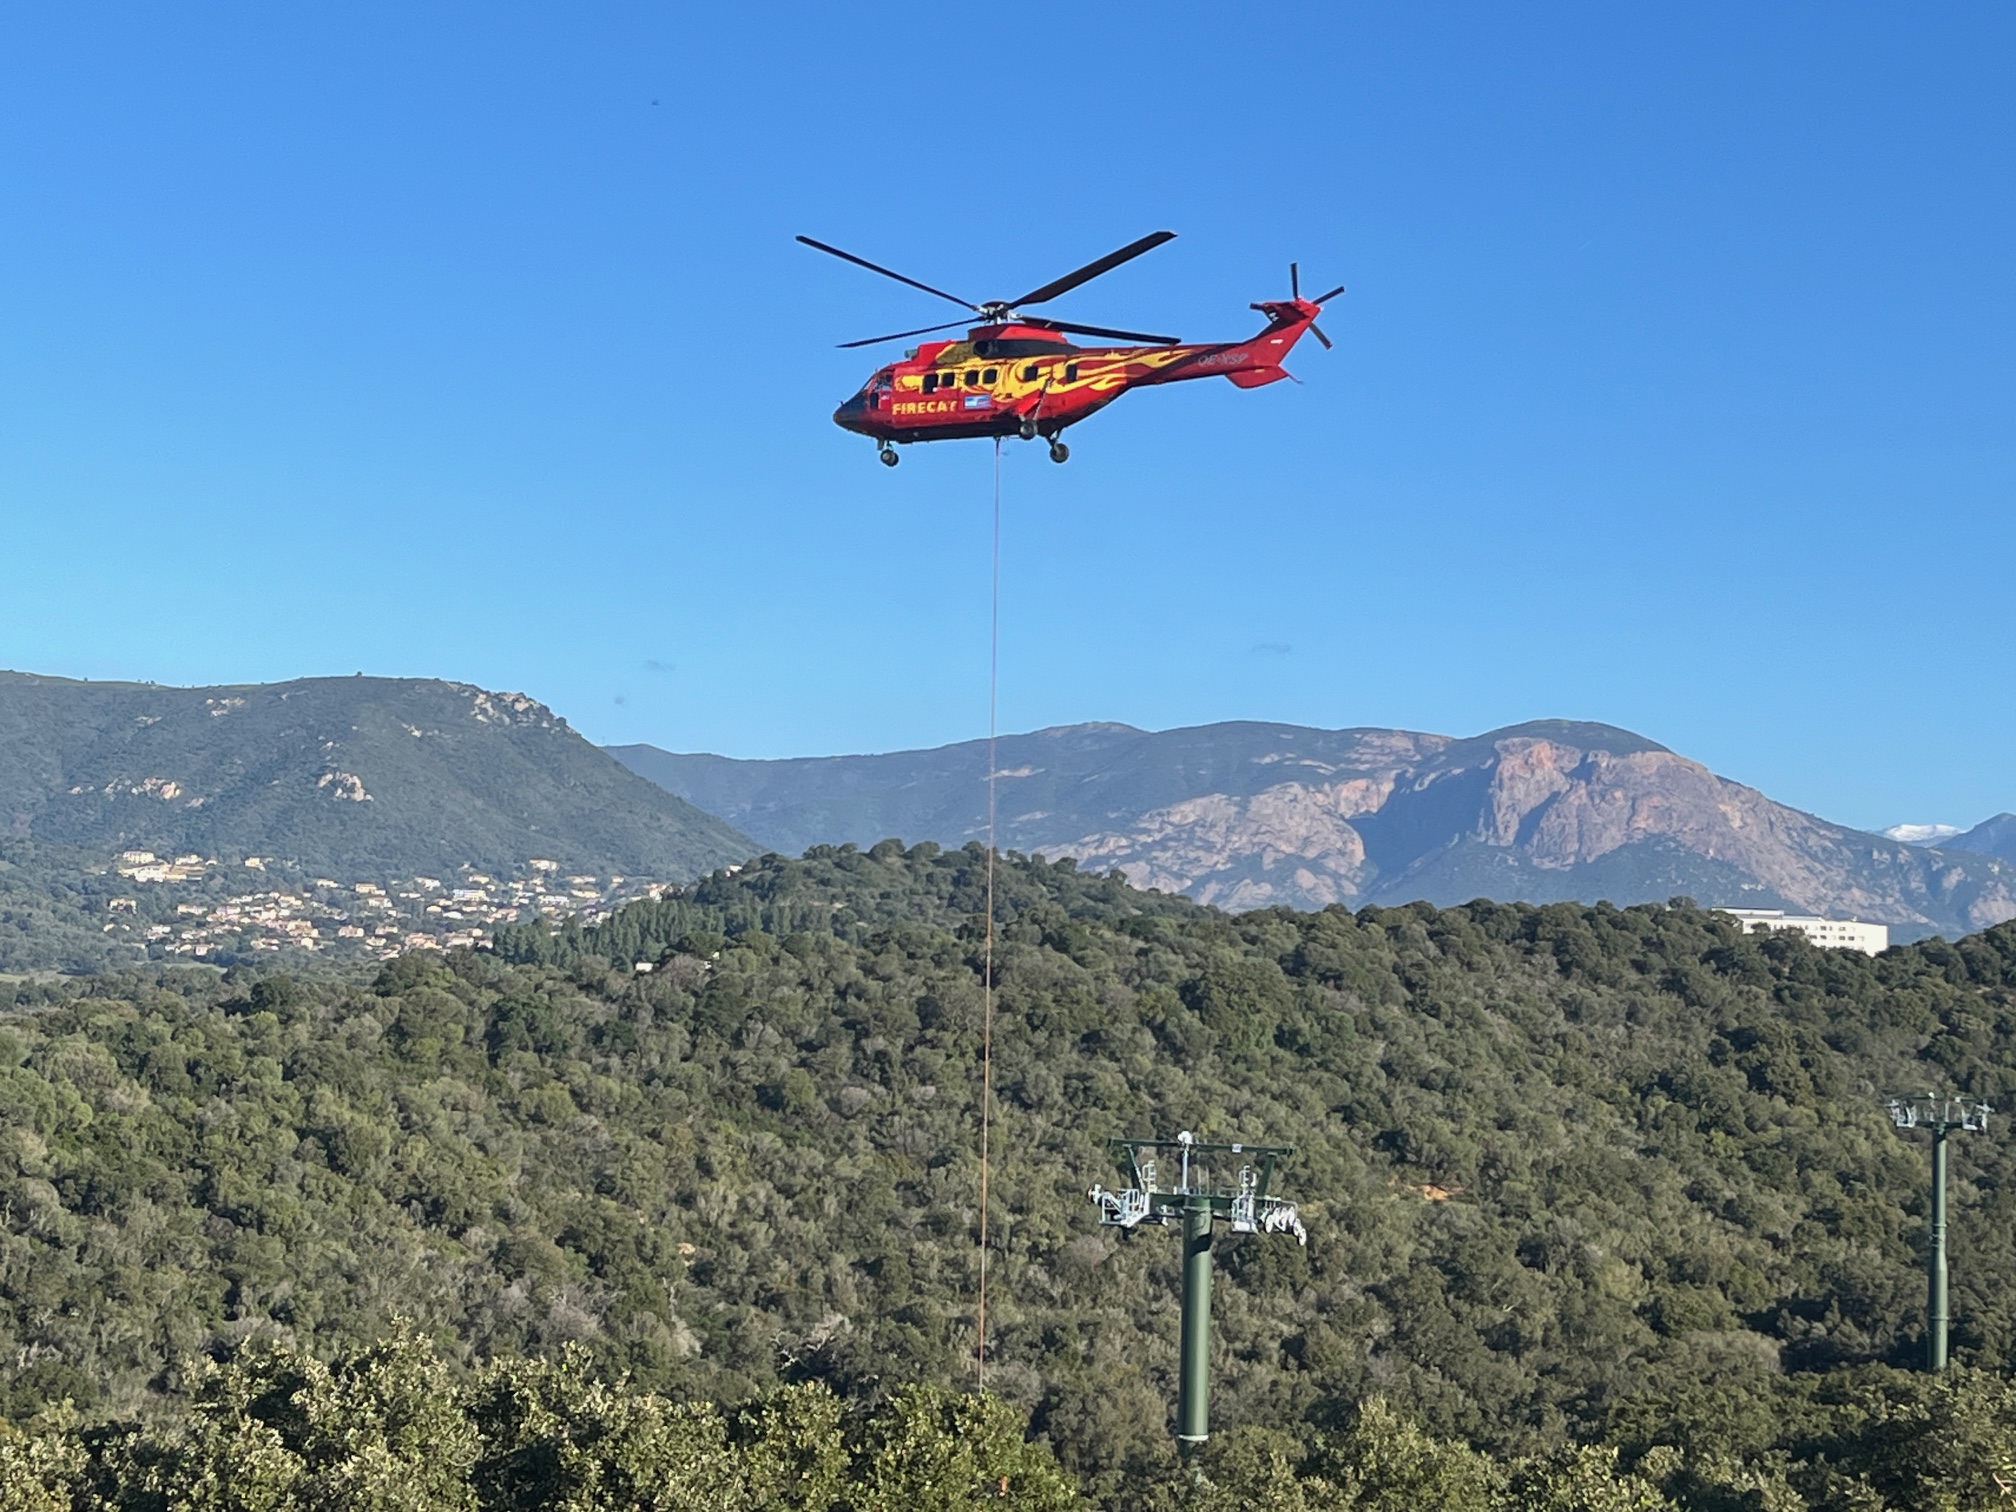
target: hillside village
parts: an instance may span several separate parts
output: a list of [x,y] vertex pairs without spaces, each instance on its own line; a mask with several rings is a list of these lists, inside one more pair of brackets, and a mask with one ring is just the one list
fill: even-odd
[[411,949],[444,949],[485,943],[496,926],[541,916],[575,915],[594,922],[622,903],[662,894],[669,884],[621,875],[566,874],[550,859],[532,859],[515,875],[501,876],[465,868],[447,877],[417,876],[387,882],[294,876],[276,862],[254,855],[234,864],[192,853],[164,857],[143,849],[121,852],[114,870],[133,887],[106,899],[102,930],[154,958],[226,963],[247,954],[312,953],[339,959],[387,959]]

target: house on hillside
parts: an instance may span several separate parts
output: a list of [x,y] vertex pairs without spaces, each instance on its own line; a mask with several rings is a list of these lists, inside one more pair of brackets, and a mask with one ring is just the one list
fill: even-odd
[[1855,949],[1870,955],[1878,954],[1890,946],[1888,926],[1878,923],[1787,914],[1782,910],[1725,908],[1718,910],[1737,919],[1749,933],[1761,933],[1776,929],[1792,930],[1803,934],[1814,944],[1829,948]]

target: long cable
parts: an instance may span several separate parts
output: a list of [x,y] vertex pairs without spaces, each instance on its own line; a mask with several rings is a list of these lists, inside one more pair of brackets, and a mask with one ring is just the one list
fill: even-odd
[[987,1341],[988,1226],[991,1116],[991,1049],[994,987],[995,877],[997,808],[996,799],[1000,569],[1000,438],[994,439],[987,772],[987,843],[985,900],[986,914],[983,957],[982,1091],[981,1099],[978,1304],[976,1355],[976,1389],[984,1393]]

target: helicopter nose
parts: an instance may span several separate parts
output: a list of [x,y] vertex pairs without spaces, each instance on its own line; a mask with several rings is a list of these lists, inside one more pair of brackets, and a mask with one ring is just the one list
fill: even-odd
[[864,423],[867,412],[867,397],[865,391],[856,394],[844,401],[833,413],[833,421],[842,428],[862,433],[866,428]]

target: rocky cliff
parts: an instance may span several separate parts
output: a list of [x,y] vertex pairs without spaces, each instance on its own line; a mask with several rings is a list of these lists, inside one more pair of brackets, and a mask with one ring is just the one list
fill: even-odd
[[[1467,739],[1393,730],[1328,731],[1248,723],[1153,733],[1112,725],[1066,727],[1000,742],[1000,835],[1004,846],[1123,871],[1132,881],[1231,908],[1497,899],[1635,901],[1686,894],[1708,904],[1777,907],[1886,921],[1904,933],[1963,933],[2016,916],[2016,866],[1975,854],[1913,846],[1830,823],[1785,806],[1638,735],[1601,724],[1541,720]],[[983,742],[929,751],[803,761],[741,762],[628,747],[614,752],[635,769],[781,850],[894,835],[956,844],[985,833]]]

